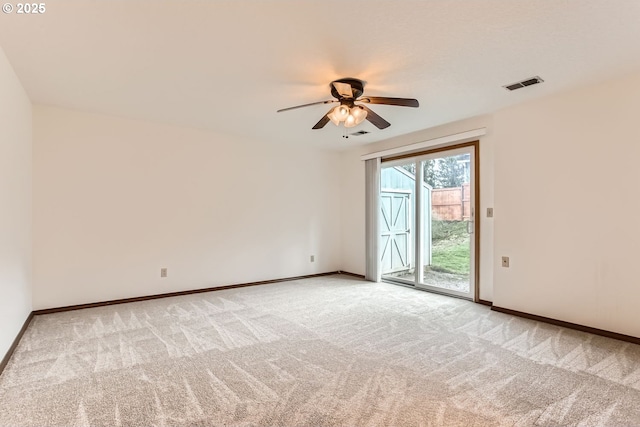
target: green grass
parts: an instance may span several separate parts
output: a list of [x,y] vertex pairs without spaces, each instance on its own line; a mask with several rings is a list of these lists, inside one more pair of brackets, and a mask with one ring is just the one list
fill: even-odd
[[440,248],[435,245],[434,244],[432,256],[432,264],[431,269],[437,271],[459,274],[469,274],[470,247],[468,241],[465,242],[461,242],[454,245],[450,245],[445,248]]
[[442,272],[457,274],[469,274],[470,268],[470,236],[467,232],[467,226],[466,222],[460,221],[434,221],[432,230],[433,240],[433,248],[431,270]]

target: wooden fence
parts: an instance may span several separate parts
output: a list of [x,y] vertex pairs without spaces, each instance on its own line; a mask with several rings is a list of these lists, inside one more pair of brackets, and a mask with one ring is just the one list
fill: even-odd
[[454,221],[469,220],[471,212],[470,199],[470,184],[466,183],[460,187],[436,189],[432,189],[431,198],[433,219],[437,220]]

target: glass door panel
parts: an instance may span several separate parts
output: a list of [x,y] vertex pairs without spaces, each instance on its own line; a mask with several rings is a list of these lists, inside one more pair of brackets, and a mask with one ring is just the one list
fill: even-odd
[[421,160],[418,163],[423,172],[423,200],[430,200],[430,205],[420,212],[423,225],[422,242],[422,259],[419,267],[422,273],[416,286],[473,298],[474,284],[472,278],[473,251],[474,247],[473,230],[474,225],[472,171],[472,153],[468,148],[462,151],[440,153]]
[[415,221],[415,178],[413,172],[415,168],[415,162],[411,161],[391,166],[383,166],[381,170],[381,188],[380,192],[381,268],[382,277],[386,279],[392,279],[413,284],[415,280],[415,270],[414,249],[416,244],[414,235]]

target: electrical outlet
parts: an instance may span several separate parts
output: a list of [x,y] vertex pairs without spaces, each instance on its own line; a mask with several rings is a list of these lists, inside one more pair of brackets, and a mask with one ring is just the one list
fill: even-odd
[[310,258],[310,262],[315,262],[315,255],[311,255]]
[[509,266],[509,257],[503,256],[502,259],[502,267],[508,268]]
[[494,213],[493,208],[487,208],[487,216],[488,218],[492,218],[494,215]]
[[168,269],[166,268],[161,268],[160,275],[161,278],[165,278],[167,277]]

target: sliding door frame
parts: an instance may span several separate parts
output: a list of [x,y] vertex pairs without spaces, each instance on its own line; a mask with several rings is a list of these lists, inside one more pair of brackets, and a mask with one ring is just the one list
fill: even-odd
[[[381,158],[381,163],[391,162],[403,159],[416,158],[427,155],[463,148],[473,147],[474,155],[473,154],[474,186],[474,192],[473,190],[474,202],[472,208],[474,213],[473,224],[473,240],[474,249],[473,251],[474,275],[473,279],[474,283],[474,291],[473,302],[482,302],[480,298],[480,220],[481,216],[480,207],[480,176],[479,169],[480,165],[479,156],[479,140],[473,141],[443,146],[426,150]],[[418,225],[419,220],[416,217],[416,225],[418,228],[423,224]],[[417,176],[416,183],[419,182]],[[422,175],[419,180],[422,181]],[[423,174],[420,171],[419,175]]]

